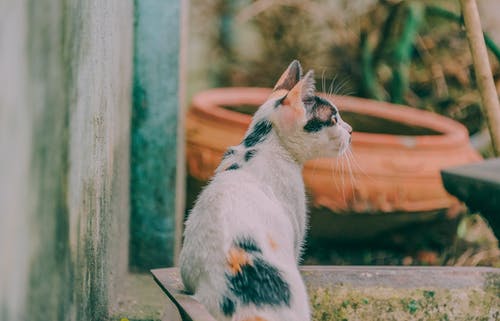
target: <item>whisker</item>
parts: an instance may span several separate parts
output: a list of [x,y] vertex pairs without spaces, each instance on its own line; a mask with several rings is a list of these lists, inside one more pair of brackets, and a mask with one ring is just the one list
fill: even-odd
[[364,170],[359,164],[351,148],[349,148],[347,152],[350,154],[352,162],[353,165],[359,170],[360,174],[361,174],[372,181],[375,181],[375,179],[370,175],[364,171]]
[[341,169],[340,158],[338,157],[336,157],[336,174],[333,178],[335,181],[338,193],[339,192],[342,190],[340,175],[341,177]]
[[334,95],[339,95],[337,94],[344,95],[346,94],[344,93],[340,93],[348,86],[349,86],[350,79],[346,77],[342,80],[341,80],[334,90]]
[[356,159],[356,158],[353,153],[351,148],[350,147],[347,151],[348,156],[352,165],[356,169],[360,171],[360,172],[366,176],[368,176],[367,175],[360,166]]
[[338,93],[344,88],[348,86],[349,86],[350,79],[347,77],[345,77],[341,83],[341,87],[339,88],[337,88],[337,93]]
[[351,185],[352,190],[351,190],[354,201],[356,201],[355,188],[356,182],[357,184],[351,165],[351,160],[350,155],[352,154],[346,153],[345,152],[345,157],[346,157],[349,174]]
[[[340,189],[338,184],[338,180],[336,178],[338,177],[339,165],[338,161],[338,157],[336,157],[335,160],[335,166],[332,159],[331,166],[332,164],[332,169],[331,174],[333,182],[334,181],[336,189],[338,190]],[[336,174],[338,175],[335,175]]]
[[338,75],[336,74],[332,80],[329,87],[328,91],[328,95],[332,95],[333,89],[333,87],[337,78]]
[[349,91],[348,91],[341,93],[337,94],[339,95],[344,96],[349,96],[355,93],[355,91],[353,90]]
[[344,159],[342,158],[340,158],[341,168],[341,173],[342,187],[342,191],[343,199],[344,203],[348,203],[346,202],[345,187],[345,181],[344,172],[345,174],[344,165]]
[[351,148],[348,148],[346,152],[346,155],[349,160],[350,164],[354,165],[353,162],[355,162],[354,156],[352,152]]
[[321,91],[324,92],[325,90],[325,83],[326,85],[325,75],[326,69],[323,69],[321,77],[322,84],[322,88]]
[[[359,190],[355,187],[358,186],[357,176],[357,172],[354,176],[355,176],[353,180],[354,184],[353,196],[353,200],[356,204],[358,202],[357,198],[358,194],[357,191]],[[351,165],[352,163],[352,159],[353,157],[351,152],[350,156],[351,160]]]

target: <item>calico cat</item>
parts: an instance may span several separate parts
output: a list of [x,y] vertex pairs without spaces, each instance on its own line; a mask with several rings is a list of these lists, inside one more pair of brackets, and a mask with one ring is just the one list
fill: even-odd
[[316,95],[312,69],[303,76],[299,61],[293,61],[279,79],[268,99],[257,111],[241,144],[228,149],[208,186],[203,190],[186,222],[183,247],[180,256],[180,271],[185,288],[199,300],[217,320],[250,321],[310,321],[310,311],[305,285],[299,273],[298,266],[307,225],[305,189],[301,173],[303,163],[311,158],[340,156],[350,147],[351,127],[342,120],[336,107],[329,101]]

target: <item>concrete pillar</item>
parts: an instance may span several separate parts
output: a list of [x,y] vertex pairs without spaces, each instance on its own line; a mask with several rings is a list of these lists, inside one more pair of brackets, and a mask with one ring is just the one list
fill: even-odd
[[2,1],[0,6],[0,178],[0,320],[102,320],[107,317],[109,304],[117,293],[115,280],[125,274],[127,267],[128,204],[129,134],[132,51],[132,1],[123,0],[101,1],[30,0]]
[[178,138],[179,99],[178,99],[180,31],[180,1],[148,0],[135,2],[134,78],[132,124],[131,161],[131,229],[130,252],[131,266],[143,270],[158,267],[172,266],[174,261],[176,214],[176,170]]

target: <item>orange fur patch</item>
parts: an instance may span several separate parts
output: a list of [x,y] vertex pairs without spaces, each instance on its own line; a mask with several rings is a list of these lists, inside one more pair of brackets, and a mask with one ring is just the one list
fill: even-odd
[[294,112],[294,116],[298,118],[303,117],[305,112],[304,110],[301,96],[303,80],[301,80],[293,89],[288,93],[287,97],[283,100],[283,105],[289,106]]
[[317,116],[320,120],[324,121],[328,121],[328,119],[332,117],[332,112],[330,108],[320,108],[316,109]]
[[287,97],[284,99],[283,104],[286,105],[296,108],[299,103],[301,103],[300,96],[300,92],[299,92],[294,88],[293,90],[288,93]]
[[273,250],[277,250],[278,246],[278,245],[274,239],[269,235],[268,238],[269,243],[271,247]]
[[237,248],[231,248],[228,253],[228,255],[227,262],[230,269],[233,274],[241,273],[242,269],[242,266],[247,265],[251,265],[252,261],[248,254],[244,250]]
[[254,316],[254,317],[247,318],[243,320],[240,321],[267,321],[267,320],[258,316]]

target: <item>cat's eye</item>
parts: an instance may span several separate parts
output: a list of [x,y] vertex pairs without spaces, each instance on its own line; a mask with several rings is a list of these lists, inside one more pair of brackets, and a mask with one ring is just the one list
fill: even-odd
[[315,103],[316,102],[312,99],[304,99],[303,101],[304,107],[309,109],[313,107]]
[[338,121],[336,114],[334,114],[333,116],[332,114],[331,120],[333,125],[336,125]]

